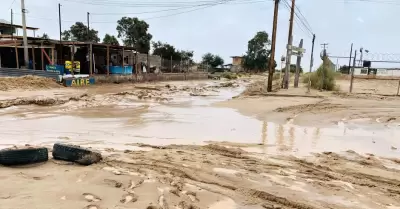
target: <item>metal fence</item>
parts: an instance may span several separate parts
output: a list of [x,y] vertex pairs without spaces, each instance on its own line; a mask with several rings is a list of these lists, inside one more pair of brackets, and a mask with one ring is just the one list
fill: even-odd
[[0,77],[17,77],[29,75],[33,75],[38,76],[52,78],[57,79],[59,75],[59,73],[55,72],[51,72],[39,70],[24,69],[8,68],[0,68]]

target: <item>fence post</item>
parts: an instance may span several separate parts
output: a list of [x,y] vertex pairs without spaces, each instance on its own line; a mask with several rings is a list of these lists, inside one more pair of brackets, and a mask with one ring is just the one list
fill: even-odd
[[107,46],[107,76],[109,76],[110,70],[110,48],[111,47]]
[[170,62],[171,74],[173,71],[173,66],[172,61],[172,57],[171,55]]
[[150,58],[149,53],[148,51],[147,56],[147,69],[146,73],[149,73],[150,71],[150,63],[149,56]]
[[353,64],[351,75],[350,83],[350,87],[349,92],[352,93],[353,86],[354,74],[355,66],[356,62],[357,50],[355,50]]

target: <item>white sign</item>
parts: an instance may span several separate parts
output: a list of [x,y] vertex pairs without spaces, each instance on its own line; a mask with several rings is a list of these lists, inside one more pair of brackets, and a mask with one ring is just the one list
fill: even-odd
[[294,46],[288,45],[288,49],[293,51],[296,52],[301,53],[305,53],[306,50],[302,48]]

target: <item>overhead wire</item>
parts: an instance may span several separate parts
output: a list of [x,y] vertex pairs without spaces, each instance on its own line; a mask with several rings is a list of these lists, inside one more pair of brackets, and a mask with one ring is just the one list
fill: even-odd
[[15,2],[17,0],[13,0],[11,4],[10,5],[8,10],[10,10]]
[[[213,3],[206,4],[202,4],[189,7],[181,8],[176,8],[173,10],[158,10],[132,13],[129,14],[140,14],[157,13],[161,13],[169,11],[180,10],[184,10],[179,12],[175,13],[158,16],[155,16],[147,18],[143,18],[143,20],[148,20],[161,18],[165,17],[174,16],[199,10],[223,4],[231,3],[232,4],[247,4],[264,2],[267,0],[216,0],[212,1],[208,1]],[[58,19],[44,17],[40,17],[27,15],[27,17],[31,18],[36,19],[50,20],[59,21]],[[114,24],[118,21],[92,21],[89,23],[114,23]],[[81,22],[83,21],[65,20],[60,20],[63,22]],[[186,10],[190,8],[194,8],[195,9],[188,10]],[[117,15],[119,13],[113,13],[113,15]],[[122,13],[118,15],[124,14],[128,14],[126,13]]]
[[[313,33],[310,27],[309,28],[303,19],[305,19],[304,15],[302,18],[300,15],[299,15],[297,10],[295,10],[295,19],[299,20],[297,21],[293,20],[297,26],[298,26],[301,31],[310,38],[314,37],[313,36]],[[291,12],[291,6],[287,0],[283,0],[283,4],[288,11]]]
[[[99,16],[112,15],[131,15],[144,14],[155,13],[173,11],[187,9],[193,8],[195,7],[206,6],[216,2],[217,1],[206,1],[209,3],[204,3],[188,6],[183,6],[174,8],[158,10],[148,11],[141,12],[119,13],[91,13],[91,15]],[[231,5],[244,4],[256,3],[265,2],[265,0],[234,0],[226,3],[227,4]]]

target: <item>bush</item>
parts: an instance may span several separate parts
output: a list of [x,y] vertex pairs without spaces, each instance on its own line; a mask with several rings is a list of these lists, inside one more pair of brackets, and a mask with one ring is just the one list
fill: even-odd
[[229,80],[237,79],[239,77],[234,73],[229,72],[225,72],[221,74],[221,77],[225,78]]
[[308,73],[304,74],[303,77],[303,83],[307,84],[309,80],[309,76],[310,76],[311,84],[311,88],[316,89],[321,89],[330,91],[335,90],[337,89],[335,80],[336,76],[336,72],[332,69],[328,67],[329,68],[324,68],[322,64],[317,70],[316,72]]

